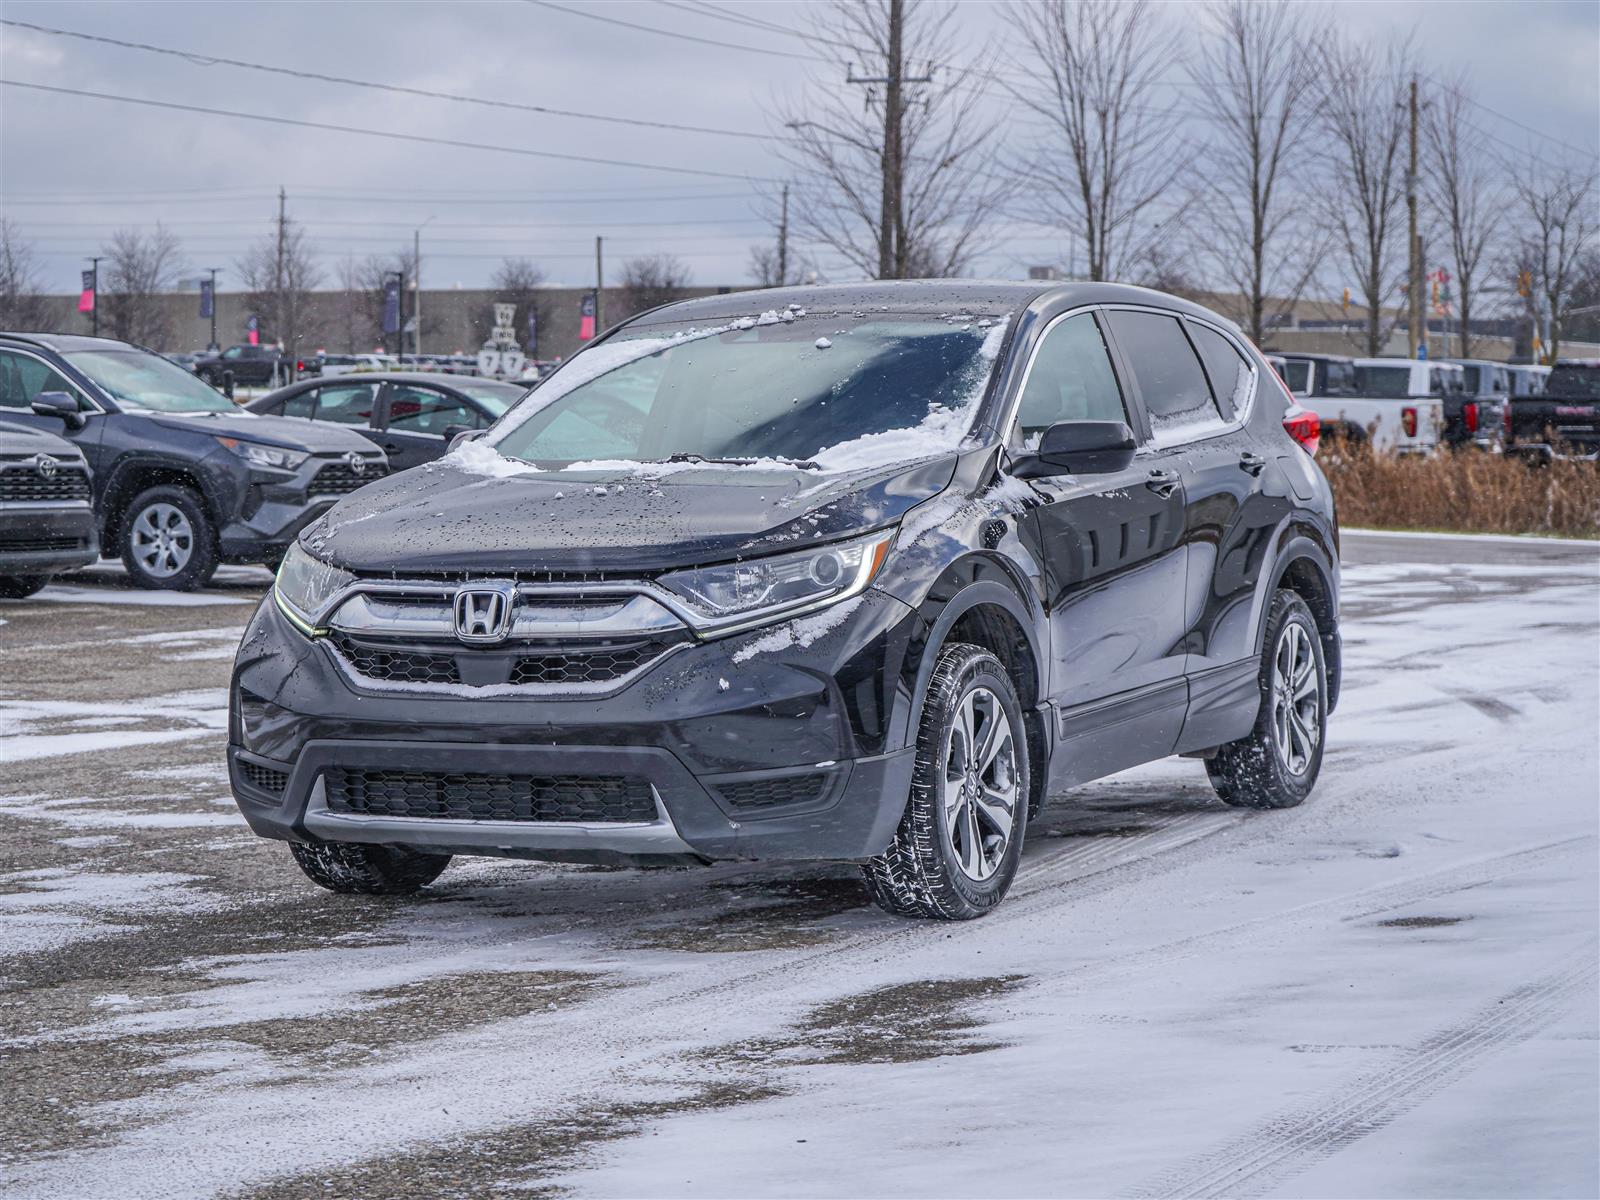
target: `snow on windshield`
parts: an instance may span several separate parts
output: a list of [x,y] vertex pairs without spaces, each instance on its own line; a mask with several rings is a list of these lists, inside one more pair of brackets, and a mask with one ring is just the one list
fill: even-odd
[[[547,471],[596,472],[655,478],[680,470],[779,468],[834,472],[915,461],[952,451],[967,433],[1004,342],[1010,314],[994,318],[908,318],[898,315],[813,318],[810,331],[751,339],[726,337],[767,326],[792,325],[806,315],[802,309],[773,310],[725,324],[609,341],[583,351],[539,388],[488,439],[463,442],[441,461],[450,466],[493,478]],[[683,353],[697,343],[706,343],[707,352]]]

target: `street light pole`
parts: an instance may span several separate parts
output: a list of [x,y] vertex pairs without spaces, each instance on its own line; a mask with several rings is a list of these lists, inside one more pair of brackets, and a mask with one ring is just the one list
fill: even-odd
[[218,301],[216,290],[216,280],[219,272],[219,268],[209,268],[211,287],[211,297],[210,334],[208,349],[213,350],[218,349],[217,336],[217,317],[216,313]]

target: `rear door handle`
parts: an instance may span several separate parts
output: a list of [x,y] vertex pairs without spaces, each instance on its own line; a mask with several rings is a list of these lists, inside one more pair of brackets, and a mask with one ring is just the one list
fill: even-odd
[[1266,465],[1266,460],[1263,456],[1251,451],[1243,451],[1239,459],[1239,466],[1248,473],[1252,475],[1259,475],[1264,469]]
[[1178,485],[1180,477],[1178,472],[1174,471],[1157,469],[1151,471],[1145,482],[1146,486],[1158,495],[1164,498],[1169,497]]

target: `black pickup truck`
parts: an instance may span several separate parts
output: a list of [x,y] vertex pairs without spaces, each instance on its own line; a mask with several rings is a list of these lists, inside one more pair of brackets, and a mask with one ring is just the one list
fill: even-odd
[[210,352],[196,356],[192,369],[197,376],[214,387],[221,388],[230,373],[234,383],[243,386],[262,386],[288,381],[287,361],[281,351],[272,346],[240,344],[226,348],[219,353]]
[[1506,445],[1509,452],[1549,459],[1555,457],[1600,458],[1600,359],[1561,359],[1551,370],[1543,395],[1515,396],[1506,408]]

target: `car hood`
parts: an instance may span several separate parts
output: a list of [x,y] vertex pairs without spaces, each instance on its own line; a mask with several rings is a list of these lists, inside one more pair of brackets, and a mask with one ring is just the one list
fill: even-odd
[[63,460],[76,461],[83,458],[78,448],[64,438],[46,431],[23,425],[0,421],[0,457],[27,456],[43,453]]
[[241,410],[211,414],[174,414],[135,410],[136,414],[165,427],[215,436],[232,437],[286,448],[316,452],[343,452],[354,450],[370,454],[376,451],[375,444],[349,428],[332,423],[251,413]]
[[956,454],[917,463],[830,474],[782,466],[696,466],[671,469],[527,471],[497,477],[465,469],[448,458],[388,477],[344,499],[303,533],[301,541],[321,559],[360,573],[641,573],[783,551],[873,530],[896,521],[909,509],[945,489],[953,476]]

